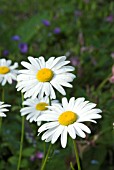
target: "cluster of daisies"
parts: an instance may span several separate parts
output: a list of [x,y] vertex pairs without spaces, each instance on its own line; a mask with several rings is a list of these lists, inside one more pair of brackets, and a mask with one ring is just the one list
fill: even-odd
[[[67,61],[65,56],[61,56],[56,58],[51,56],[46,62],[44,57],[35,58],[31,57],[28,57],[29,62],[21,62],[24,69],[17,71],[18,64],[16,63],[11,67],[11,60],[0,59],[0,81],[3,86],[7,82],[11,84],[12,80],[16,80],[17,75],[17,91],[21,91],[24,95],[25,101],[23,102],[24,108],[21,109],[21,117],[26,115],[26,119],[32,122],[36,122],[39,127],[38,132],[38,136],[43,132],[42,139],[46,142],[50,142],[54,144],[60,136],[61,145],[64,149],[67,144],[67,134],[69,134],[71,138],[75,139],[77,135],[83,138],[87,137],[85,133],[91,133],[91,131],[83,122],[89,121],[95,123],[97,122],[94,120],[102,117],[99,113],[103,112],[100,109],[96,108],[96,104],[84,100],[86,99],[82,97],[75,99],[75,97],[71,97],[69,101],[64,97],[63,96],[61,104],[56,98],[56,90],[64,96],[67,94],[66,93],[64,87],[72,88],[72,83],[73,79],[77,76],[70,72],[74,71],[74,67],[68,65],[71,61]],[[1,103],[0,108],[0,116],[3,115],[3,111],[7,111],[3,107],[10,105],[1,105],[4,103]]]

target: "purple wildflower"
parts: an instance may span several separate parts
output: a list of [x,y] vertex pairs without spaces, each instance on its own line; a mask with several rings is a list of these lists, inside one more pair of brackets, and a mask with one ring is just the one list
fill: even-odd
[[20,39],[20,37],[21,36],[16,35],[12,36],[12,40],[17,41],[21,40]]
[[60,34],[61,30],[59,27],[56,27],[53,32],[55,33],[53,34]]
[[43,20],[42,22],[45,26],[49,27],[47,26],[50,26],[50,21],[46,20]]
[[41,159],[45,156],[44,155],[43,152],[38,151],[35,156],[36,158]]
[[30,158],[30,159],[32,162],[35,161],[35,156],[33,154]]
[[27,53],[28,51],[28,45],[25,43],[20,43],[19,46],[20,52],[23,53]]
[[75,56],[73,57],[71,57],[70,60],[72,65],[75,66],[79,66],[80,62],[79,58]]
[[110,15],[105,18],[106,21],[111,23],[112,22],[114,21],[114,16],[112,15]]
[[9,51],[7,50],[3,50],[2,54],[3,52],[3,56],[8,56],[9,55]]

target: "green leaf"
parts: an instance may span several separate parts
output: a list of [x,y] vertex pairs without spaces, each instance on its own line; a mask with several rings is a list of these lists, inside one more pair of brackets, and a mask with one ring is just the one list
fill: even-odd
[[27,156],[27,157],[32,155],[35,151],[35,148],[27,148],[25,149],[24,149],[22,154],[23,156]]
[[20,36],[23,42],[29,42],[35,34],[37,34],[41,26],[42,22],[42,20],[45,18],[46,19],[48,15],[46,11],[45,13],[41,14],[36,14],[38,15],[33,16],[24,23],[17,29],[16,34]]
[[10,157],[8,160],[11,164],[16,165],[18,161],[18,157],[14,156]]

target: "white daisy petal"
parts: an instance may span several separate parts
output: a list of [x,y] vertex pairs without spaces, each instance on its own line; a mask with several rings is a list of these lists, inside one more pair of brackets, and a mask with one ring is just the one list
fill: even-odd
[[69,101],[68,106],[67,104],[66,110],[72,110],[74,106],[75,102],[75,98],[73,96]]
[[41,68],[45,68],[46,67],[46,63],[45,62],[44,57],[39,57],[39,61],[40,65]]
[[52,140],[53,134],[51,135],[47,138],[46,138],[45,142],[50,142]]
[[56,72],[54,73],[59,74],[70,71],[74,71],[74,67],[70,66],[64,66],[60,69],[54,71]]
[[62,86],[60,85],[56,82],[52,80],[51,83],[55,89],[59,91],[62,95],[66,95],[66,93]]
[[50,114],[44,114],[38,117],[40,118],[36,119],[39,121],[56,121],[58,119],[57,115],[52,113],[51,111]]
[[51,99],[55,99],[56,97],[55,92],[52,86],[50,85],[52,84],[49,84],[50,88],[50,97]]
[[53,62],[50,68],[51,68],[55,67],[56,63],[58,66],[58,64],[63,63],[63,62],[66,58],[66,56],[61,56],[63,57],[57,57]]
[[33,70],[34,68],[35,67],[27,62],[23,61],[22,60],[21,65],[30,70]]
[[38,130],[39,133],[40,131],[40,133],[48,129],[58,126],[60,124],[57,122],[49,122],[51,123],[46,123],[41,126]]
[[44,82],[44,87],[45,91],[44,91],[47,97],[48,96],[50,95],[50,85],[47,81],[45,84]]
[[98,119],[102,117],[101,115],[97,114],[89,114],[91,115],[87,115],[83,116],[86,117],[88,119]]
[[69,125],[68,128],[68,132],[72,139],[75,139],[76,137],[75,129],[74,129],[73,125]]
[[76,106],[78,106],[83,103],[83,101],[86,99],[82,97],[77,99],[76,100],[74,105],[74,109],[78,107]]
[[86,136],[84,132],[77,126],[74,124],[74,127],[77,135],[83,138],[87,137]]
[[68,105],[68,102],[66,97],[65,97],[63,98],[62,99],[62,104],[65,111]]
[[83,119],[84,118],[80,118],[76,121],[78,122],[81,123],[79,122],[83,122],[90,121],[88,122],[98,123],[94,120],[85,118]]
[[61,144],[63,148],[65,148],[67,143],[67,126],[65,126],[64,129],[61,134]]
[[82,123],[77,123],[76,121],[75,125],[76,123],[76,127],[77,125],[81,130],[85,131],[85,132],[90,134],[91,132],[91,131],[87,126]]
[[48,138],[57,131],[56,130],[57,127],[53,127],[55,128],[52,128],[48,130],[43,134],[41,139],[44,140]]
[[51,143],[54,144],[57,140],[61,134],[64,129],[64,126],[59,125],[56,129],[56,130],[52,138]]
[[[4,104],[4,102],[0,102],[0,117],[6,117],[6,114],[4,112],[10,111],[5,107],[10,107],[12,105]],[[4,64],[4,59],[3,62]]]
[[88,115],[100,113],[101,113],[103,112],[99,109],[92,109],[88,111],[84,113],[83,112],[83,116]]
[[10,66],[12,62],[11,60],[7,60],[6,62],[8,67],[9,66]]
[[41,69],[40,65],[39,64],[33,57],[29,56],[28,59],[31,63],[37,70]]
[[46,63],[46,68],[50,68],[55,58],[56,57],[51,57],[51,59],[50,57]]

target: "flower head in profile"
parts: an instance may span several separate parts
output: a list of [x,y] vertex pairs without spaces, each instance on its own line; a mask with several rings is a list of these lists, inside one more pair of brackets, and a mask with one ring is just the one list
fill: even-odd
[[[49,109],[45,106],[49,106],[49,98],[46,96],[41,99],[39,98],[31,99],[27,99],[27,100],[23,102],[23,105],[27,106],[25,107],[20,110],[21,114],[21,116],[27,115],[26,119],[30,121],[31,122],[35,121],[36,123],[37,121],[37,125],[40,125],[41,123],[41,121],[38,121],[38,117],[43,114],[46,114]],[[59,102],[56,100],[52,100],[51,103],[51,105],[56,104]]]
[[4,102],[0,102],[0,117],[6,117],[6,114],[4,112],[10,111],[7,109],[6,108],[6,107],[10,107],[12,105],[4,104]]
[[18,67],[18,63],[16,61],[13,66],[12,64],[11,66],[12,61],[11,60],[1,59],[0,60],[0,82],[2,85],[3,87],[6,83],[7,82],[10,84],[12,84],[12,80],[16,80],[17,78],[17,72],[19,72],[15,69]]
[[38,121],[50,121],[50,122],[43,124],[38,130],[39,134],[43,132],[44,132],[43,137],[42,135],[42,140],[45,140],[45,142],[50,142],[53,144],[56,142],[60,135],[61,137],[61,144],[63,148],[65,148],[67,143],[67,133],[69,134],[71,138],[75,139],[77,135],[83,138],[87,137],[86,136],[85,132],[87,133],[91,133],[90,129],[82,122],[88,121],[96,123],[97,122],[93,119],[97,119],[101,118],[101,115],[97,113],[99,113],[103,112],[99,109],[95,108],[96,104],[92,103],[89,103],[89,101],[85,101],[85,98],[77,98],[76,101],[74,97],[72,97],[69,101],[68,103],[67,98],[64,97],[62,100],[62,105],[49,106],[47,107],[51,110],[50,111],[43,115],[39,116]]
[[71,61],[66,61],[66,57],[64,56],[62,56],[57,58],[53,57],[49,58],[48,61],[45,61],[44,57],[35,58],[31,57],[28,57],[28,59],[30,62],[30,63],[22,61],[21,64],[27,69],[21,70],[19,71],[20,75],[19,74],[17,78],[18,82],[17,87],[18,92],[20,90],[23,92],[25,92],[24,96],[25,98],[29,97],[36,98],[38,94],[41,98],[45,95],[44,94],[47,96],[50,96],[51,99],[55,99],[56,97],[53,87],[63,95],[66,95],[66,93],[63,87],[62,86],[68,87],[72,87],[72,85],[70,84],[76,76],[70,72],[74,70],[74,67],[70,66],[65,66]]

